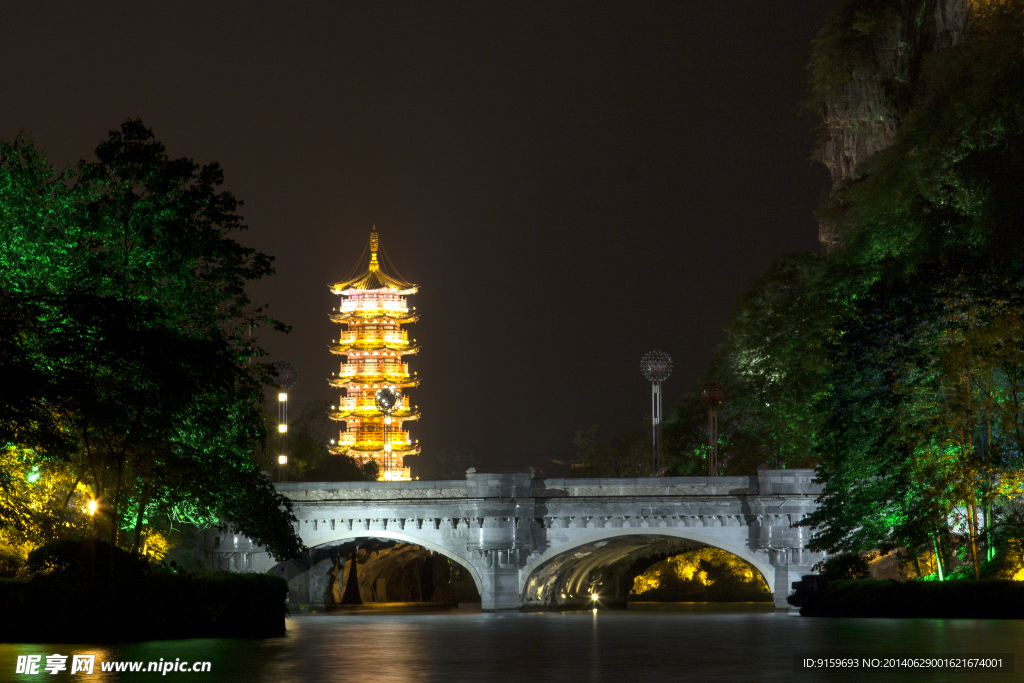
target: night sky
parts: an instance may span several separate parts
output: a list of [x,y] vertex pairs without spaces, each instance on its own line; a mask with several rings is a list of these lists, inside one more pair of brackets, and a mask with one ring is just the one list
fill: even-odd
[[650,408],[650,390],[638,368],[643,352],[661,348],[673,357],[676,369],[664,388],[669,407],[695,385],[719,343],[736,295],[779,254],[818,249],[813,211],[829,180],[825,168],[810,161],[815,139],[812,120],[801,115],[812,39],[840,0],[620,2],[587,2],[81,3],[7,3],[0,29],[0,139],[27,135],[59,166],[85,156],[127,117],[141,117],[173,155],[220,162],[250,228],[241,241],[276,257],[277,275],[253,287],[253,298],[294,329],[288,337],[266,333],[261,340],[273,359],[288,358],[299,367],[291,413],[308,401],[338,396],[325,382],[340,360],[326,350],[339,328],[326,318],[337,300],[326,287],[347,275],[376,224],[384,248],[403,276],[422,287],[412,301],[423,319],[409,329],[424,350],[410,359],[423,384],[409,393],[424,419],[410,425],[427,458],[439,447],[462,446],[480,470],[509,470],[566,458],[574,431],[597,423],[609,430],[640,427]]

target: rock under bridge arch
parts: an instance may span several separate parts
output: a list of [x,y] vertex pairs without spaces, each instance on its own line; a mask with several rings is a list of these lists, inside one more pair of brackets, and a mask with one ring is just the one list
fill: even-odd
[[348,531],[340,532],[318,539],[313,545],[307,544],[310,550],[315,552],[316,549],[328,547],[346,541],[358,541],[374,539],[382,539],[398,541],[421,547],[430,552],[437,553],[446,557],[459,565],[468,572],[478,592],[482,592],[482,583],[477,569],[467,557],[444,546],[414,535],[400,532],[383,530],[376,531],[371,534],[358,531]]
[[[289,581],[290,602],[317,610],[343,603],[343,594],[354,589],[360,602],[458,602],[460,596],[472,602],[474,594],[479,595],[481,584],[476,568],[463,557],[431,542],[392,532],[377,532],[371,535],[354,531],[336,534],[318,541],[301,557],[272,565],[267,571]],[[430,577],[436,576],[435,556],[449,560],[468,578],[472,587],[467,592],[456,585],[454,590],[437,591],[432,579],[423,585],[419,570],[426,568]],[[410,585],[397,592],[393,578],[413,568],[413,575],[408,577]],[[359,565],[354,586],[349,586],[349,575],[354,559]]]
[[[651,557],[668,557],[707,547],[723,550],[750,564],[762,577],[769,588],[775,585],[775,568],[743,549],[717,539],[684,530],[665,528],[635,528],[602,531],[561,544],[540,555],[527,564],[520,574],[521,604],[526,607],[574,604],[586,599],[595,589],[602,603],[625,603],[634,577],[628,574],[628,569],[635,561]],[[601,585],[594,585],[595,577],[599,577]]]

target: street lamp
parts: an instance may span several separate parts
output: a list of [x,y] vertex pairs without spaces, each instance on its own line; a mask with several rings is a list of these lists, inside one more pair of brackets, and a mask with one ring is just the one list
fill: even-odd
[[661,383],[670,376],[672,369],[672,362],[670,356],[662,351],[655,350],[647,353],[643,356],[641,363],[641,369],[644,376],[652,385],[652,408],[653,476],[658,476],[661,471],[662,427],[662,416]]
[[398,391],[393,387],[385,387],[378,390],[375,395],[375,402],[378,409],[384,416],[383,422],[384,450],[385,456],[384,477],[386,479],[390,471],[392,446],[389,439],[390,425],[392,421],[391,415],[401,406],[401,400]]
[[722,383],[714,380],[705,383],[702,387],[701,401],[708,409],[708,476],[714,476],[718,474],[718,447],[717,424],[717,409],[723,404],[725,396],[725,388]]
[[281,436],[281,454],[278,459],[279,469],[279,481],[287,481],[288,472],[287,465],[288,444],[287,440],[288,430],[288,390],[297,382],[297,369],[294,364],[286,360],[281,360],[272,364],[277,376],[277,385],[280,390],[278,394],[278,431]]

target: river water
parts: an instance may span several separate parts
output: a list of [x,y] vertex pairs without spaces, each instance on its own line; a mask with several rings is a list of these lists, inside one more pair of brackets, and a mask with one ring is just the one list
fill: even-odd
[[[142,642],[108,646],[0,644],[0,681],[203,681],[296,683],[422,681],[468,682],[625,681],[1024,681],[1024,620],[814,619],[774,611],[764,604],[694,604],[612,611],[505,613],[466,611],[427,613],[357,613],[298,616],[289,619],[287,636],[262,640],[226,639]],[[1016,673],[969,671],[794,671],[794,652],[816,657],[877,657],[891,653],[927,655],[1014,653]],[[95,654],[97,661],[211,661],[210,673],[102,673],[97,662],[94,674],[19,675],[15,672],[17,655],[51,655]]]

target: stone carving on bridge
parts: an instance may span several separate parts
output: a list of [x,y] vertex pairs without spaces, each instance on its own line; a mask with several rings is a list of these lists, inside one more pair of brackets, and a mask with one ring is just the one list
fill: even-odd
[[[433,499],[444,500],[466,498],[469,494],[464,482],[447,482],[412,481],[404,483],[418,485],[410,488],[398,488],[389,486],[390,482],[326,482],[321,484],[297,483],[301,488],[294,490],[295,497],[306,502],[321,502],[375,500],[387,501],[394,500],[414,500]],[[351,484],[359,484],[358,488]]]

